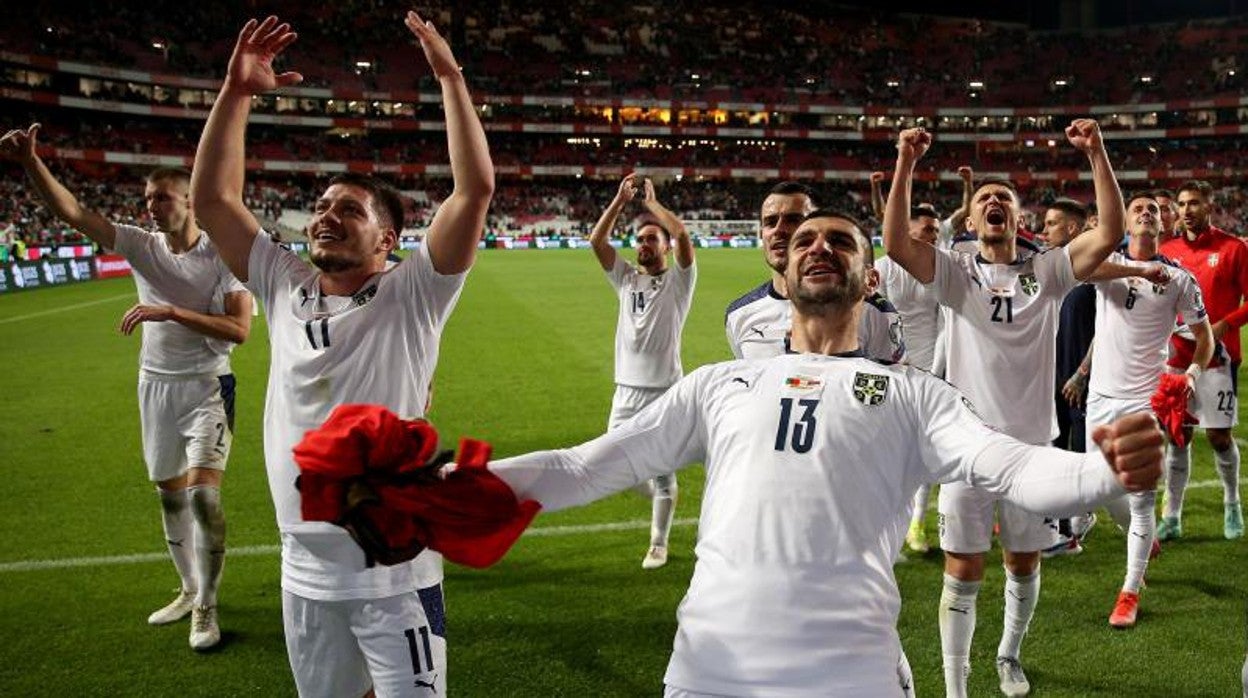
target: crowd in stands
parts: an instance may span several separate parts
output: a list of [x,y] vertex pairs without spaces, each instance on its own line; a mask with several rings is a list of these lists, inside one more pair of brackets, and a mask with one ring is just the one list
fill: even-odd
[[[718,6],[687,0],[627,3],[581,0],[557,8],[530,0],[431,0],[420,8],[449,36],[476,89],[499,94],[557,94],[793,102],[807,100],[853,105],[1023,106],[1045,104],[1105,104],[1240,94],[1248,61],[1248,19],[1238,18],[1093,32],[1038,32],[1018,25],[914,16],[883,17],[876,12],[815,3],[804,9],[750,2]],[[0,48],[168,73],[219,77],[231,42],[242,19],[260,11],[244,0],[192,4],[157,0],[147,3],[96,3],[81,7],[46,3],[12,15],[0,33]],[[312,86],[374,90],[432,89],[433,82],[400,18],[400,7],[383,0],[345,0],[337,3],[271,3],[264,11],[278,11],[300,31],[300,41],[287,53]]]
[[[485,230],[490,235],[512,235],[522,226],[535,233],[586,235],[619,186],[615,179],[565,178],[499,181]],[[656,181],[658,196],[686,220],[755,220],[759,203],[774,181],[698,180],[691,178]],[[118,222],[150,227],[150,220],[142,204],[143,171],[70,161],[52,164],[55,172],[85,205]],[[22,238],[29,245],[87,244],[85,238],[52,217],[20,176],[0,177],[0,229]],[[326,179],[299,174],[282,179],[272,175],[250,179],[244,197],[267,229],[278,230],[287,238],[299,232],[277,226],[285,211],[309,212]],[[428,225],[440,201],[449,194],[449,180],[395,180],[405,194],[406,214],[405,227],[415,234]],[[819,182],[814,185],[822,203],[850,212],[872,231],[880,226],[870,207],[868,182]],[[1214,225],[1248,236],[1248,194],[1238,186],[1225,186],[1215,189]],[[1034,213],[1033,228],[1039,225],[1044,207],[1058,197],[1071,197],[1091,203],[1094,197],[1086,184],[1061,187],[1040,184],[1021,188],[1029,209]],[[961,203],[960,183],[915,183],[914,200],[932,204],[946,217]]]

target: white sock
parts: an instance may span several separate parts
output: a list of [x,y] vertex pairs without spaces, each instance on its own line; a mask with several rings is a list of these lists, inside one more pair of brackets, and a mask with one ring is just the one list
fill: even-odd
[[1224,503],[1229,504],[1239,501],[1238,483],[1240,464],[1240,454],[1237,444],[1232,440],[1230,447],[1224,451],[1215,451],[1215,460],[1224,491]]
[[654,478],[653,483],[652,515],[651,528],[651,546],[667,547],[678,497],[678,486],[675,473]]
[[1190,451],[1188,446],[1179,447],[1172,443],[1167,445],[1165,460],[1167,473],[1166,494],[1164,502],[1163,513],[1165,517],[1181,518],[1184,495],[1190,474]]
[[218,486],[200,485],[188,488],[190,502],[195,520],[195,570],[199,583],[195,604],[199,606],[216,606],[217,595],[225,557],[225,521],[220,499],[220,490]]
[[183,489],[172,491],[158,489],[162,511],[162,521],[168,547],[173,563],[181,581],[181,590],[195,593],[197,586],[192,550],[193,542],[193,518],[189,510],[187,490]]
[[967,679],[969,672],[969,655],[975,629],[977,596],[981,581],[961,581],[945,573],[938,610],[946,693],[947,698],[965,698],[967,690]]
[[923,526],[928,500],[932,486],[929,484],[924,484],[919,487],[914,496],[912,504],[913,508],[911,523],[913,525]]
[[1040,569],[1027,576],[1017,576],[1006,569],[1004,627],[997,653],[998,657],[1018,658],[1022,641],[1027,632],[1037,604],[1040,591]]
[[1132,518],[1132,507],[1129,495],[1123,495],[1106,502],[1103,507],[1109,512],[1111,517],[1120,530],[1127,532],[1130,526]]
[[1129,501],[1130,515],[1130,522],[1127,534],[1127,568],[1122,591],[1138,593],[1147,570],[1149,555],[1156,530],[1155,511],[1156,491],[1131,493],[1124,498]]

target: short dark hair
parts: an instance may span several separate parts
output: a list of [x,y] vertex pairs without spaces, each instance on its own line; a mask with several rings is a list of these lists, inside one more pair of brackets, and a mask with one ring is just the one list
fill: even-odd
[[393,228],[397,234],[402,231],[405,220],[405,209],[402,197],[394,187],[382,180],[371,175],[360,173],[349,172],[336,175],[330,180],[329,185],[341,184],[359,187],[371,192],[374,202],[374,211],[383,222]]
[[939,220],[939,216],[934,208],[929,205],[916,205],[911,208],[909,217],[911,221],[921,217],[931,217]]
[[1168,189],[1162,188],[1158,188],[1145,193],[1155,199],[1160,197],[1164,197],[1172,200],[1176,198],[1175,193]]
[[147,175],[146,180],[149,183],[153,183],[165,181],[175,181],[180,182],[189,186],[191,179],[191,172],[181,167],[159,167],[154,169]]
[[[816,197],[812,188],[800,182],[792,180],[789,180],[778,183],[770,188],[764,196],[763,200],[772,195],[804,195],[814,204],[816,204]],[[763,201],[759,201],[759,208],[761,209]]]
[[1143,190],[1130,193],[1124,197],[1124,204],[1126,208],[1129,208],[1132,202],[1138,199],[1148,199],[1156,202],[1157,194],[1157,190]]
[[873,266],[874,256],[874,245],[870,237],[864,230],[862,226],[854,216],[840,209],[826,207],[816,209],[805,216],[804,221],[821,218],[834,218],[846,221],[853,225],[858,235],[868,267]]
[[1021,196],[1015,184],[1009,180],[1004,178],[991,177],[980,180],[975,186],[974,193],[985,187],[991,185],[995,185],[1004,187],[1011,191],[1016,199],[1021,202]]
[[1212,202],[1213,188],[1207,181],[1201,180],[1190,180],[1178,188],[1177,193],[1181,195],[1184,191],[1197,192],[1205,202]]
[[1068,216],[1072,217],[1082,222],[1086,221],[1089,215],[1088,208],[1083,204],[1073,199],[1067,198],[1059,198],[1050,203],[1046,208],[1057,210]]
[[659,228],[663,234],[666,241],[670,244],[672,237],[671,233],[660,221],[657,217],[647,214],[643,214],[634,221],[635,228],[638,233],[643,227],[652,225]]

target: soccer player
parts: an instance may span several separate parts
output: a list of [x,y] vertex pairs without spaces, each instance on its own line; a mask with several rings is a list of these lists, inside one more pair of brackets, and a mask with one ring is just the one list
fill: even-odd
[[[771,279],[731,302],[725,311],[725,327],[729,345],[735,358],[760,358],[784,354],[791,323],[791,308],[783,284],[789,238],[806,215],[815,209],[814,194],[810,188],[800,183],[789,181],[775,185],[765,197],[760,209],[760,238],[766,262],[772,270]],[[901,318],[891,303],[876,291],[878,276],[870,270],[864,302],[869,306],[863,314],[859,330],[860,345],[868,357],[898,362],[906,356]]]
[[[1214,362],[1197,380],[1194,411],[1211,444],[1224,491],[1224,536],[1231,540],[1243,536],[1244,526],[1238,488],[1240,453],[1231,430],[1237,423],[1237,375],[1241,360],[1240,328],[1248,321],[1248,303],[1243,302],[1248,292],[1248,250],[1242,240],[1211,225],[1212,188],[1206,181],[1190,181],[1179,188],[1177,201],[1182,223],[1182,235],[1162,242],[1160,253],[1176,261],[1195,276],[1205,300],[1214,339],[1224,343],[1230,358],[1229,363]],[[1190,472],[1190,438],[1187,446],[1180,448],[1171,443],[1167,455],[1168,476],[1163,507],[1163,518],[1158,527],[1158,537],[1164,541],[1181,537],[1183,499]],[[1190,340],[1175,339],[1167,365],[1178,373],[1186,369],[1185,358],[1190,355]]]
[[[910,209],[910,188],[915,166],[932,142],[924,129],[905,129],[898,138],[898,156],[884,220],[884,237],[889,256],[924,285],[931,284],[939,301],[951,311],[946,317],[947,378],[966,393],[993,426],[1028,444],[1049,444],[1056,434],[1053,398],[1056,322],[1061,300],[1080,280],[1089,278],[1122,239],[1123,203],[1096,121],[1079,118],[1065,130],[1069,142],[1087,155],[1102,216],[1098,228],[1081,235],[1065,247],[1029,256],[1021,255],[1017,237],[1022,206],[1010,182],[993,180],[981,182],[974,194],[967,225],[977,234],[978,253],[942,250],[907,235],[906,218]],[[997,495],[963,482],[942,486],[939,498],[941,545],[946,557],[944,585],[940,603],[940,622],[947,696],[965,696],[977,596],[983,576],[984,555],[990,546]],[[1006,573],[1004,630],[996,655],[1001,692],[1009,696],[1026,695],[1031,688],[1019,661],[1019,650],[1035,608],[1040,584],[1040,551],[1052,543],[1052,530],[1043,518],[1002,501],[998,515]]]
[[814,211],[791,238],[785,278],[794,306],[792,354],[767,359],[731,361],[697,368],[627,423],[575,448],[535,453],[497,461],[489,467],[523,499],[535,499],[549,510],[584,504],[658,474],[673,464],[705,461],[707,484],[700,516],[696,563],[689,589],[678,610],[678,628],[665,678],[666,696],[794,695],[898,697],[906,690],[897,673],[899,595],[891,567],[901,546],[912,495],[920,482],[961,481],[985,488],[1033,511],[1083,511],[1089,504],[1155,483],[1160,472],[1161,437],[1149,415],[1133,415],[1093,434],[1105,453],[1081,454],[1025,445],[985,425],[956,388],[916,368],[867,360],[858,349],[857,331],[872,244],[852,220],[833,210]]
[[[593,228],[589,242],[620,302],[615,339],[615,388],[608,428],[615,428],[660,396],[683,375],[680,354],[682,332],[691,304],[697,274],[692,241],[682,221],[657,201],[652,181],[632,173],[623,178],[616,195]],[[652,500],[650,543],[641,565],[645,569],[655,569],[667,563],[669,537],[678,496],[677,476],[670,471],[646,483],[645,490]],[[653,219],[642,222],[636,233],[637,268],[625,262],[608,240],[624,207],[635,198],[638,189],[643,189],[643,204]],[[675,266],[668,265],[668,254],[674,251]]]
[[[940,377],[944,372],[944,349],[941,331],[943,325],[942,312],[932,290],[918,282],[889,258],[885,257],[875,261],[874,266],[880,280],[879,290],[899,311],[906,338],[908,363]],[[924,528],[926,509],[931,487],[924,483],[916,492],[911,520],[906,536],[907,548],[918,553],[926,553],[931,549]],[[938,244],[941,224],[934,209],[922,206],[911,208],[908,233],[911,237],[932,245]]]
[[1177,228],[1179,219],[1178,208],[1175,199],[1174,193],[1166,189],[1158,189],[1151,192],[1160,209],[1161,244],[1177,236],[1181,233]]
[[[969,166],[959,166],[957,172],[958,176],[962,183],[963,194],[961,204],[948,218],[939,221],[937,243],[933,243],[945,248],[951,246],[954,238],[965,233],[965,221],[970,209],[970,200],[973,190],[973,169]],[[877,220],[883,221],[885,202],[882,185],[887,176],[881,170],[870,174],[870,191],[872,210]],[[927,207],[935,210],[935,205],[927,203],[918,203],[915,208]]]
[[[1086,375],[1079,373],[1078,369],[1092,342],[1096,312],[1095,288],[1088,284],[1080,284],[1067,293],[1060,306],[1056,345],[1056,363],[1054,401],[1059,433],[1052,443],[1056,447],[1080,452],[1085,451],[1086,433],[1085,407],[1086,403]],[[1046,208],[1040,239],[1051,248],[1063,247],[1087,229],[1088,209],[1074,199],[1057,199]],[[1095,516],[1090,512],[1085,515],[1061,520],[1058,525],[1058,540],[1042,552],[1044,556],[1081,553],[1083,538],[1095,523]],[[1066,399],[1066,386],[1072,382],[1080,391],[1079,401]]]
[[[1126,210],[1129,244],[1125,255],[1117,251],[1109,257],[1112,262],[1141,266],[1158,261],[1170,267],[1171,277],[1167,284],[1150,283],[1136,277],[1095,282],[1097,308],[1094,341],[1089,359],[1091,367],[1087,404],[1087,422],[1091,427],[1107,424],[1124,415],[1148,410],[1164,364],[1163,355],[1177,315],[1195,336],[1195,348],[1185,372],[1190,392],[1194,392],[1197,381],[1214,352],[1214,341],[1198,286],[1193,275],[1158,255],[1160,207],[1148,194],[1131,197]],[[1140,491],[1105,504],[1117,524],[1127,532],[1127,572],[1109,620],[1111,627],[1128,628],[1135,625],[1141,585],[1146,571],[1155,532],[1155,491]]]
[[35,150],[39,123],[26,129],[9,131],[0,142],[0,156],[20,163],[45,204],[62,220],[101,246],[125,257],[133,270],[140,302],[125,313],[119,329],[128,335],[144,324],[139,361],[138,394],[143,450],[150,480],[156,483],[168,548],[181,582],[175,600],[148,616],[148,623],[161,626],[192,616],[188,643],[195,650],[209,650],[221,641],[216,602],[224,563],[226,528],[220,489],[232,441],[235,383],[228,358],[233,346],[248,339],[252,314],[252,297],[222,262],[208,236],[199,229],[189,193],[190,174],[180,169],[163,168],[152,171],[146,179],[144,199],[157,232],[115,223],[86,208],[54,177]]
[[377,403],[405,418],[422,417],[438,356],[441,332],[472,265],[494,187],[493,170],[486,141],[463,76],[449,46],[432,25],[409,11],[404,22],[417,39],[442,90],[453,190],[435,214],[420,246],[407,258],[387,270],[387,254],[396,249],[404,218],[403,201],[394,189],[372,176],[349,174],[336,177],[316,202],[307,230],[311,265],[271,240],[244,204],[244,136],[253,97],[301,81],[298,72],[275,72],[271,63],[297,36],[274,17],[249,21],[240,32],[225,79],[199,144],[191,191],[227,265],[262,299],[270,334],[271,362],[264,421],[265,460],[282,543],[282,603],[288,656],[300,696],[444,696],[447,669],[441,557],[427,550],[408,563],[373,567],[345,530],[332,524],[303,521],[292,447],[342,403]]

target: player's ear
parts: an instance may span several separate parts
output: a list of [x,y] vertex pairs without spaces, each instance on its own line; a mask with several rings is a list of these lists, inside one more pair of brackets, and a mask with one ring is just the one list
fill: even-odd
[[387,253],[393,252],[398,246],[398,233],[392,228],[387,228],[382,230],[382,235],[379,242],[379,247]]

